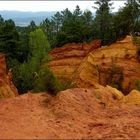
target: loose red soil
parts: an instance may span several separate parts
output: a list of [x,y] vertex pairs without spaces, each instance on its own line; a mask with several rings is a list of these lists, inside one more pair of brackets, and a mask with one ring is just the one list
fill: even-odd
[[45,93],[35,94],[26,94],[13,98],[0,100],[0,107],[1,105],[0,114],[0,138],[3,139],[89,139],[98,138],[103,139],[112,138],[110,139],[119,138],[123,139],[130,138],[128,139],[136,138],[140,138],[140,105],[126,105],[121,103],[112,105],[107,105],[95,97],[93,91],[87,89],[83,89],[77,88],[75,89],[70,89],[59,93],[56,97],[52,97]]

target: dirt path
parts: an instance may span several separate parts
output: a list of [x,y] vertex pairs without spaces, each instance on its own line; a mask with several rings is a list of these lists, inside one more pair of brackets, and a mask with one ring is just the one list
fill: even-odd
[[54,97],[50,97],[49,95],[43,93],[37,94],[26,94],[15,98],[0,100],[0,139],[61,139],[80,139],[103,138],[101,139],[110,138],[140,138],[140,106],[132,105],[126,105],[106,106],[98,101],[89,90],[81,89],[71,89],[73,90],[68,90],[61,92],[58,96]]

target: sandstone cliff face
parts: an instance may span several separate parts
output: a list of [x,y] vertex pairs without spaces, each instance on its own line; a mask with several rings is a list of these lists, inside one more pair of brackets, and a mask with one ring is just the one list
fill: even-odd
[[132,39],[130,36],[126,36],[125,40],[115,42],[109,46],[102,46],[101,48],[101,41],[97,40],[95,40],[87,44],[86,43],[80,44],[71,43],[64,46],[63,47],[54,49],[50,54],[52,58],[52,60],[49,64],[49,66],[56,76],[60,79],[68,79],[75,82],[78,87],[100,87],[100,85],[107,86],[105,85],[110,85],[115,87],[118,88],[124,92],[124,94],[128,94],[132,89],[137,89],[137,82],[140,78],[140,65],[138,60],[136,56],[136,46],[133,44]]
[[62,80],[63,79],[74,80],[76,73],[77,70],[79,66],[82,62],[85,57],[93,50],[100,47],[101,45],[101,41],[99,40],[94,40],[87,44],[88,43],[78,43],[80,44],[71,43],[67,44],[60,48],[56,48],[53,50],[52,50],[50,54],[52,58],[52,60],[49,64],[50,69],[51,69],[58,78]]
[[16,88],[12,82],[11,79],[12,81],[12,75],[10,74],[13,74],[9,72],[7,75],[6,70],[7,72],[6,67],[5,55],[4,54],[0,54],[0,98],[5,98],[14,97],[19,94],[18,93],[18,92]]
[[132,89],[137,89],[136,84],[137,82],[140,78],[140,64],[136,57],[136,46],[134,45],[133,44],[130,36],[127,36],[124,40],[116,42],[117,43],[112,44],[112,45],[97,49],[89,53],[78,69],[78,73],[76,81],[79,87],[88,87],[93,86],[98,87],[99,85],[100,84],[104,86],[108,84],[113,84],[117,86],[121,86],[122,90],[125,94],[129,93]]

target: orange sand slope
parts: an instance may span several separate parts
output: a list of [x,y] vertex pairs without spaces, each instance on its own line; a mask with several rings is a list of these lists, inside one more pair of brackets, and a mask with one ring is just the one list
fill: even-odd
[[[1,109],[0,110],[0,125],[1,123],[0,132],[0,138],[3,139],[65,139],[82,139],[103,138],[101,139],[110,138],[120,138],[124,139],[129,138],[140,138],[140,105],[127,105],[119,102],[121,101],[115,98],[109,94],[108,89],[103,91],[99,89],[85,89],[77,88],[75,89],[71,89],[64,91],[60,92],[56,97],[51,97],[45,93],[43,94],[31,94],[31,93],[20,96],[13,98],[2,100],[0,102]],[[104,94],[104,100],[100,95]],[[108,100],[108,103],[104,102]]]

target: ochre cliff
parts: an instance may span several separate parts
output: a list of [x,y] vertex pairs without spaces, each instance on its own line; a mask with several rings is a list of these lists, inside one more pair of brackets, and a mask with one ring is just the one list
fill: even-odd
[[136,46],[133,44],[131,36],[126,36],[126,38],[122,40],[112,44],[109,46],[102,46],[101,48],[101,41],[99,40],[95,40],[89,43],[78,44],[72,43],[64,45],[63,47],[52,50],[50,54],[52,58],[52,60],[49,64],[49,66],[56,76],[60,79],[68,79],[75,82],[78,87],[98,87],[101,85],[105,86],[108,85],[114,86],[124,92],[124,94],[128,94],[131,90],[136,89],[137,89],[137,82],[140,78],[140,64],[137,58],[136,53]]
[[0,98],[5,98],[14,97],[19,94],[18,93],[18,92],[16,88],[12,82],[12,74],[9,70],[8,75],[7,72],[6,65],[5,56],[4,54],[0,54]]
[[53,71],[56,76],[62,80],[66,79],[71,80],[73,80],[75,78],[76,72],[79,66],[83,60],[87,55],[88,54],[95,49],[99,48],[101,45],[101,41],[99,40],[94,40],[89,43],[81,43],[77,44],[75,43],[71,43],[67,44],[60,48],[56,48],[52,50],[50,54],[52,59],[52,60],[49,64],[50,69]]
[[132,89],[136,89],[137,87],[136,83],[140,78],[140,63],[137,59],[136,52],[136,46],[133,44],[132,39],[130,36],[126,36],[124,40],[114,43],[109,46],[104,46],[106,47],[99,48],[89,53],[78,69],[78,73],[76,81],[79,87],[88,87],[93,86],[98,87],[99,85],[100,84],[104,86],[109,85],[107,84],[112,84],[112,86],[116,86],[116,87],[120,86],[121,90],[126,94],[130,92]]

